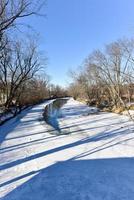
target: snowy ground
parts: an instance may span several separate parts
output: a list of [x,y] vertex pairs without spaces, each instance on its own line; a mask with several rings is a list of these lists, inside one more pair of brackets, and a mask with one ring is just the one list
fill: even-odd
[[90,109],[82,104],[71,99],[64,106],[62,109],[63,118],[58,121],[61,131],[63,135],[58,136],[56,131],[42,120],[42,109],[49,102],[36,106],[31,109],[23,111],[18,117],[9,121],[0,128],[0,141],[1,145],[0,150],[0,199],[7,200],[106,200],[134,200],[134,124],[130,122],[127,116],[122,116],[112,113],[99,113],[88,115]]

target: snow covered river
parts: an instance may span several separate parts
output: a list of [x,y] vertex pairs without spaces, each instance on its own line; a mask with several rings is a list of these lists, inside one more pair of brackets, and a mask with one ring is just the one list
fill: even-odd
[[127,116],[123,116],[113,113],[97,112],[92,115],[88,114],[96,110],[70,98],[60,109],[60,114],[63,116],[58,118],[58,125],[61,131],[68,134],[56,135],[57,130],[48,124],[41,120],[44,108],[54,100],[51,100],[24,111],[15,118],[9,121],[0,127],[0,199],[3,200],[118,200],[134,200],[134,123],[130,121]]

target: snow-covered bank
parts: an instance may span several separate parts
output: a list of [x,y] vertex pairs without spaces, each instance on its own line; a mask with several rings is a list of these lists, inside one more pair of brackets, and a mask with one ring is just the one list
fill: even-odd
[[130,115],[132,118],[133,120],[134,118],[134,110],[130,110],[128,111],[123,111],[122,114],[128,116]]
[[18,108],[12,108],[8,111],[6,111],[6,112],[1,110],[0,115],[0,126],[11,119],[15,117],[22,112],[22,111],[26,109],[30,109],[32,106],[26,107],[27,106],[23,107],[22,106],[21,110]]
[[69,134],[59,136],[55,135],[55,130],[40,119],[44,105],[44,104],[39,105],[23,113],[16,119],[11,120],[0,128],[0,139],[1,143],[0,152],[0,197],[4,200],[57,200],[84,200],[125,199],[130,200],[134,198],[134,144],[134,124],[129,120],[127,116],[123,116],[112,113],[97,113],[93,115],[89,115],[90,108],[72,99],[67,102],[62,109],[63,117],[58,120],[62,134],[67,133]]

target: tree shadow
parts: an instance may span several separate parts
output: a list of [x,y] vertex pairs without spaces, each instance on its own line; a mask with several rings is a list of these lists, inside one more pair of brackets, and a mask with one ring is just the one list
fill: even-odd
[[[134,180],[134,175],[133,171],[134,165],[134,158],[110,158],[106,159],[100,159],[78,160],[72,159],[54,164],[44,169],[30,173],[12,180],[11,183],[16,181],[32,174],[36,174],[32,178],[16,188],[5,196],[3,200],[38,200],[98,200],[102,200],[106,199],[113,200],[117,199],[120,200],[132,200],[134,197],[134,186],[133,188]],[[8,185],[9,181],[3,184]]]
[[1,148],[0,149],[0,154],[11,151],[21,149],[25,147],[29,147],[30,145],[34,145],[41,144],[41,141],[43,143],[47,142],[51,140],[52,142],[53,138],[55,140],[57,136],[55,135],[51,136],[50,136],[38,139],[33,140],[28,142],[28,141],[18,144],[16,144],[14,145]]
[[[125,130],[120,130],[120,128],[112,132],[107,132],[105,133],[104,131],[91,137],[89,136],[85,138],[81,139],[71,143],[61,146],[45,151],[31,155],[27,157],[21,158],[17,160],[13,161],[12,162],[0,165],[0,170],[4,170],[18,165],[32,160],[35,159],[46,156],[50,154],[51,154],[67,149],[79,146],[85,144],[92,143],[90,142],[95,142],[108,139],[112,139],[111,140],[103,144],[103,149],[102,146],[98,147],[95,150],[95,152],[103,150],[119,144],[121,141],[118,139],[121,137],[125,134],[125,135],[127,134],[128,135]],[[122,142],[123,142],[127,139],[123,139]],[[128,133],[130,134],[132,135],[132,133]],[[131,137],[131,138],[132,139],[134,137]]]
[[[108,130],[101,132],[100,132],[92,136],[86,136],[86,141],[85,139],[80,142],[80,146],[82,141],[83,143],[81,144],[84,144],[87,140],[87,143],[91,142],[95,142],[103,140],[108,140],[112,138],[116,138],[113,140],[118,139],[115,137],[122,137],[122,136],[131,134],[132,136],[132,132],[128,133],[127,131],[127,127],[126,125],[125,129],[117,128],[111,131],[112,130]],[[31,141],[28,141],[21,143],[9,146],[4,147],[0,149],[0,154],[1,154],[15,150],[23,149],[23,148],[32,146],[33,145],[44,144],[46,142],[60,139],[57,135],[44,136],[44,137],[32,139]],[[91,128],[88,128],[76,130],[69,132],[70,134],[73,133],[78,133],[86,130],[91,131],[93,129],[95,129],[95,127]],[[38,134],[42,134],[46,132],[38,132],[40,133],[37,133],[31,134],[37,136]],[[55,130],[50,130],[46,133],[51,133]],[[27,134],[26,135],[27,136],[30,136],[30,134]],[[63,138],[64,134],[63,134],[61,138]],[[79,143],[76,143],[76,145],[79,145]],[[78,126],[78,124],[74,125],[77,126]],[[101,126],[104,127],[106,126]],[[22,137],[25,137],[25,135],[24,136]],[[19,138],[18,136],[17,139]],[[100,126],[99,127],[100,129]]]
[[[10,137],[5,139],[6,141],[9,140],[19,139],[28,137],[35,136],[46,133],[45,131],[41,131],[40,133],[38,130],[38,132],[26,134],[17,136]],[[49,130],[46,132],[52,134],[52,132],[55,130]],[[54,136],[49,136],[49,138],[52,137],[57,137],[53,135]],[[47,138],[46,137],[46,139],[47,139]]]
[[[128,133],[127,126],[122,129],[121,127],[117,127],[115,122],[109,124],[114,125],[114,129],[108,129],[100,131],[96,134],[92,136],[87,136],[84,138],[71,143],[56,147],[52,149],[37,153],[37,152],[32,155],[27,155],[27,157],[20,158],[5,164],[0,164],[0,170],[5,170],[36,159],[50,155],[57,152],[60,153],[65,150],[75,147],[81,148],[79,147],[84,144],[89,144],[88,147],[90,147],[90,143],[94,142],[95,146],[74,157],[69,160],[63,162],[59,162],[41,170],[33,171],[27,173],[5,182],[0,185],[0,187],[8,186],[9,184],[14,183],[24,178],[34,176],[34,177],[29,180],[18,187],[8,194],[3,198],[4,200],[8,199],[13,200],[17,199],[22,200],[38,200],[36,199],[45,200],[77,200],[94,200],[108,199],[112,200],[117,199],[121,200],[124,199],[133,199],[134,195],[134,191],[133,187],[134,181],[133,169],[134,165],[134,158],[124,158],[92,159],[86,160],[85,161],[85,157],[95,153],[112,147],[121,144],[126,141],[134,139],[132,132]],[[23,143],[5,147],[3,150],[8,151],[16,150],[21,149],[27,146],[45,143],[45,140],[49,139],[52,140],[56,140],[58,136],[51,136],[50,136],[29,141]],[[34,120],[30,120],[30,116],[23,121],[21,121],[21,125],[19,127],[21,130],[21,126],[26,128],[28,127],[30,128]],[[71,124],[61,128],[64,129],[75,128],[80,125],[80,126],[85,125],[89,123],[89,121],[81,123],[79,120],[75,125]],[[89,131],[89,132],[97,127],[93,126],[70,131],[70,133],[80,133],[83,131]],[[18,121],[13,123],[5,133],[7,134],[14,129],[18,125]],[[91,123],[95,123],[101,119],[94,117]],[[38,113],[39,109],[36,110],[29,112],[35,115],[35,111]],[[98,127],[106,127],[105,122],[104,125],[99,125]],[[100,120],[108,119],[104,114],[104,118]],[[25,135],[30,137],[30,133]],[[19,136],[14,136],[19,140]],[[20,138],[25,137],[25,136],[20,135]],[[79,159],[84,159],[84,160],[76,160]],[[128,138],[124,137],[128,135]],[[102,143],[96,143],[102,141]],[[34,136],[33,132],[31,135]]]
[[32,109],[30,108],[28,109],[27,109],[23,111],[21,112],[23,113],[21,113],[17,116],[11,119],[5,123],[6,124],[1,125],[0,130],[0,146],[5,139],[8,134],[16,128],[21,121],[22,118],[26,116],[29,109]]
[[[109,125],[106,124],[97,126],[82,128],[84,124],[85,127],[86,123],[88,126],[89,122],[88,121],[81,123],[83,122],[79,121],[78,122],[73,125],[74,124],[63,126],[61,128],[61,133],[59,133],[59,132],[55,134],[55,129],[53,129],[50,126],[46,127],[46,124],[45,127],[48,130],[46,131],[36,131],[33,133],[32,133],[27,134],[27,131],[25,134],[25,130],[23,135],[13,136],[5,139],[7,140],[18,139],[34,136],[39,136],[39,138],[36,137],[29,141],[21,143],[20,142],[17,144],[9,145],[0,149],[1,151],[1,153],[10,151],[23,148],[24,147],[32,145],[45,143],[45,141],[49,138],[56,139],[57,135],[62,135],[66,134],[65,130],[66,132],[67,130],[67,134],[82,133],[85,131],[88,131],[97,130],[97,128],[106,128],[106,131],[103,132],[99,131],[100,132],[90,137],[90,141],[91,143],[93,139],[94,143],[96,141],[109,139],[109,138],[118,136],[119,135],[123,135],[128,134],[128,125],[124,124],[127,122],[121,124],[123,128],[122,130],[120,127],[116,128],[116,125],[118,125],[121,123],[116,123],[114,122],[110,124],[110,128],[112,125],[114,128],[114,130],[108,130]],[[33,128],[33,124],[29,126],[28,125],[24,125],[22,121],[19,126],[18,128],[17,126],[17,131],[24,129],[24,126],[28,132],[27,127],[29,127],[29,129]],[[52,136],[48,136],[48,138],[45,134],[52,134]],[[92,122],[90,124],[94,122],[92,120]],[[78,128],[78,129],[75,128],[79,127]],[[80,128],[79,126],[80,124]],[[42,137],[41,135],[42,133]],[[16,140],[18,141],[20,140]],[[70,130],[71,129],[73,130]]]
[[[38,108],[36,107],[32,107],[32,108],[30,107],[26,109],[19,114],[15,117],[11,119],[1,126],[0,127],[0,145],[2,144],[5,139],[7,135],[17,128],[17,131],[21,131],[23,128],[24,130],[30,128],[28,129],[34,128],[34,126],[37,126],[38,121],[39,123],[41,113],[44,111],[42,111],[43,109],[43,105],[41,104],[37,106],[39,107]],[[42,104],[44,104],[44,106],[50,101],[46,101]],[[35,125],[34,124],[35,121]]]

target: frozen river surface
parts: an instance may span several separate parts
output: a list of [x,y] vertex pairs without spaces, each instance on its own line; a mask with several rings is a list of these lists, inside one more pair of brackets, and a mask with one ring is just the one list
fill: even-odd
[[134,126],[133,122],[129,121],[128,117],[110,113],[97,112],[96,108],[90,108],[83,104],[70,98],[61,108],[60,112],[62,117],[58,117],[58,127],[60,127],[60,132],[52,126],[44,121],[42,114],[46,105],[52,102],[53,100],[47,102],[36,106],[23,112],[15,118],[9,121],[0,128],[0,199],[5,200],[106,200],[134,200]]

